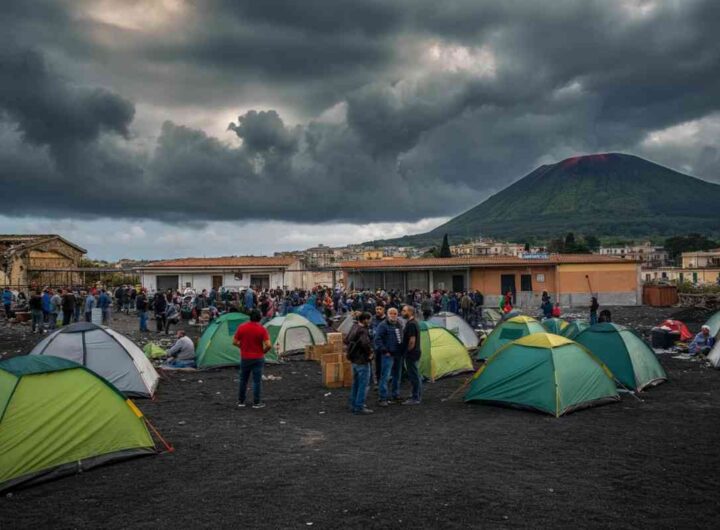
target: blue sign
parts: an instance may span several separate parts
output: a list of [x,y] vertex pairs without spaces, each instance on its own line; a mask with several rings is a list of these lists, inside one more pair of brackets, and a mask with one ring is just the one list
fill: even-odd
[[524,259],[547,259],[549,258],[549,254],[547,253],[524,253],[520,256]]

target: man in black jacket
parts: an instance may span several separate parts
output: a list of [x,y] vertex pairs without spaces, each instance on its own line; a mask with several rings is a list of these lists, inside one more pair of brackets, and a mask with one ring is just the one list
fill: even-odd
[[407,376],[412,386],[412,397],[401,404],[405,405],[419,405],[421,401],[422,383],[419,368],[419,363],[421,356],[421,350],[420,329],[415,317],[415,312],[414,308],[407,305],[403,307],[402,316],[407,320],[403,332],[403,341],[402,348],[404,355]]
[[353,380],[350,397],[353,414],[370,414],[374,412],[365,406],[367,391],[371,373],[371,362],[373,358],[373,351],[368,329],[371,316],[368,312],[362,312],[357,320],[357,324],[352,329],[348,335],[347,339],[348,349],[347,358],[352,364]]

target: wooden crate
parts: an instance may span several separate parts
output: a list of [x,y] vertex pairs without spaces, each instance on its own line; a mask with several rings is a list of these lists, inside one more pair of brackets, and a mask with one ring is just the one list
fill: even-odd
[[323,385],[328,388],[339,388],[343,386],[343,363],[327,363],[322,366],[322,371]]
[[342,353],[327,353],[322,355],[320,359],[321,365],[324,365],[328,363],[344,363],[344,357]]
[[305,347],[305,360],[320,361],[322,356],[327,353],[334,353],[327,345],[310,345]]

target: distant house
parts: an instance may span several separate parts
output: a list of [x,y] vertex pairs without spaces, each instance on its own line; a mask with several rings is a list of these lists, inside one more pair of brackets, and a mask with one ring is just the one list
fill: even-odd
[[533,310],[539,308],[542,292],[546,291],[564,306],[584,306],[590,303],[590,288],[598,297],[600,304],[611,305],[638,305],[642,303],[640,275],[640,263],[616,257],[587,254],[565,254],[561,255],[529,254],[524,257],[508,256],[483,256],[471,257],[369,260],[341,263],[345,285],[355,289],[416,290],[481,291],[484,295],[485,305],[493,306],[498,303],[501,293],[513,292],[516,305]]
[[25,291],[30,288],[41,288],[47,286],[57,287],[79,285],[83,280],[78,270],[82,257],[88,251],[56,234],[45,234],[43,235],[0,235],[0,286],[9,286],[14,289]]
[[308,287],[303,284],[305,275],[300,261],[292,257],[246,257],[188,258],[153,262],[136,269],[141,279],[142,286],[150,291],[173,289],[174,290],[190,288],[198,291],[223,288],[245,289],[250,286],[258,288],[280,288]]
[[663,247],[654,245],[650,242],[645,242],[640,245],[631,245],[611,247],[600,247],[598,251],[599,255],[606,255],[619,257],[625,259],[629,259],[642,262],[645,266],[660,267],[667,265],[669,254]]
[[697,285],[720,285],[720,249],[713,249],[706,251],[683,252],[681,258],[681,267],[657,267],[647,268],[643,270],[643,280],[647,282],[658,281],[667,281],[680,283],[684,283],[688,282]]

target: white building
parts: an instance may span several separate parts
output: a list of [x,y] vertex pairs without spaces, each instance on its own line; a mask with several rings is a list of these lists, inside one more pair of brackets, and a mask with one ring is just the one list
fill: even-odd
[[250,286],[261,288],[305,288],[309,286],[302,285],[305,275],[301,264],[297,259],[289,257],[219,257],[217,258],[186,258],[149,263],[137,269],[143,287],[151,291],[172,289],[173,290],[191,288],[197,291],[224,288],[244,289]]
[[598,253],[602,255],[607,255],[614,256],[641,262],[646,265],[661,267],[667,264],[669,256],[667,251],[663,247],[655,246],[650,242],[646,242],[640,245],[631,245],[612,247],[600,247]]

